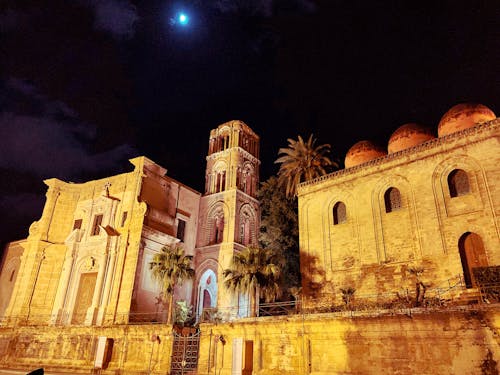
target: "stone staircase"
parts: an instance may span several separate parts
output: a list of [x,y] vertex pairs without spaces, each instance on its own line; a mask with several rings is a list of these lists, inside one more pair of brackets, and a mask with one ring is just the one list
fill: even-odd
[[469,289],[464,289],[460,294],[456,300],[455,298],[455,302],[460,305],[467,305],[478,304],[483,302],[481,293],[479,289],[480,288],[471,288]]

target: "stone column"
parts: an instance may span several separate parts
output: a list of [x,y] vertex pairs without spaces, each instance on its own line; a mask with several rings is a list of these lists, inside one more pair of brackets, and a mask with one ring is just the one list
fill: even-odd
[[69,282],[73,267],[73,249],[75,245],[74,242],[71,247],[69,246],[63,265],[62,271],[55,298],[51,317],[50,324],[54,325],[64,320],[63,313],[64,315],[64,303],[67,292],[69,286]]
[[109,301],[110,293],[114,276],[117,254],[118,248],[117,250],[118,237],[112,237],[112,246],[110,246],[110,252],[108,264],[106,272],[105,282],[101,302],[99,308],[97,320],[97,324],[103,325],[104,320]]
[[99,302],[102,291],[106,267],[108,259],[108,253],[107,249],[109,244],[107,242],[106,249],[102,255],[98,259],[99,264],[98,271],[98,276],[95,288],[91,307],[87,311],[87,315],[85,321],[85,325],[90,325],[94,324],[99,304]]

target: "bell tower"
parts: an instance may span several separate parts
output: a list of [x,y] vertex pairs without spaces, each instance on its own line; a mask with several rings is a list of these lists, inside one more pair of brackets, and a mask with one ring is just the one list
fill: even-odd
[[[242,315],[244,308],[242,298],[231,295],[224,285],[223,271],[229,267],[234,253],[250,245],[257,245],[260,220],[259,203],[255,197],[259,184],[259,137],[242,121],[235,120],[222,124],[210,132],[207,160],[204,195],[201,199],[196,254],[195,258],[196,276],[195,304],[198,316],[202,315],[203,308],[217,307],[220,313],[227,313],[234,316],[239,311]],[[207,278],[208,273],[214,276]]]

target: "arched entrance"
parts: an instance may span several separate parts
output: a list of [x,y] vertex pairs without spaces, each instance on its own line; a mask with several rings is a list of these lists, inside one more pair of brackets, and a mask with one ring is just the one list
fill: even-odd
[[467,288],[471,288],[476,286],[473,273],[473,269],[475,268],[488,266],[486,254],[484,248],[483,242],[480,236],[476,233],[466,232],[460,238],[458,243],[460,256],[464,274],[464,280]]
[[210,308],[215,308],[217,303],[217,279],[216,275],[213,270],[209,269],[202,274],[198,286],[198,295],[197,314],[198,320],[202,314],[203,309]]

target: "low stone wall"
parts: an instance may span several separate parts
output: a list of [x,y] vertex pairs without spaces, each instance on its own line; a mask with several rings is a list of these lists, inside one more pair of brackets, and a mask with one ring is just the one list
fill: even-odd
[[312,374],[316,375],[349,374],[444,374],[498,374],[500,358],[500,307],[481,311],[476,310],[449,312],[415,313],[410,316],[406,315],[371,317],[342,317],[332,314],[324,314],[252,319],[233,324],[216,325],[202,324],[201,349],[197,374],[231,374],[232,361],[241,362],[244,369],[243,374]]
[[128,326],[102,327],[75,327],[29,326],[6,328],[0,328],[0,368],[12,368],[25,370],[43,367],[47,370],[86,374],[93,373],[97,341],[99,336],[105,336],[112,339],[112,346],[111,355],[107,368],[100,374],[166,374],[170,368],[170,359],[172,344],[172,327],[167,325],[144,325],[138,326],[130,325]]
[[[242,374],[311,374],[316,375],[349,374],[483,374],[487,375],[498,374],[500,358],[500,305],[479,309],[468,309],[464,311],[415,311],[410,315],[341,317],[337,314],[320,314],[257,318],[222,324],[202,324],[198,369],[198,374],[231,375],[233,367],[243,368]],[[0,368],[32,369],[42,366],[49,370],[87,374],[92,373],[98,335],[114,339],[109,364],[102,374],[165,374],[169,373],[172,344],[172,327],[167,325],[130,326],[108,327],[26,327],[0,327]]]

